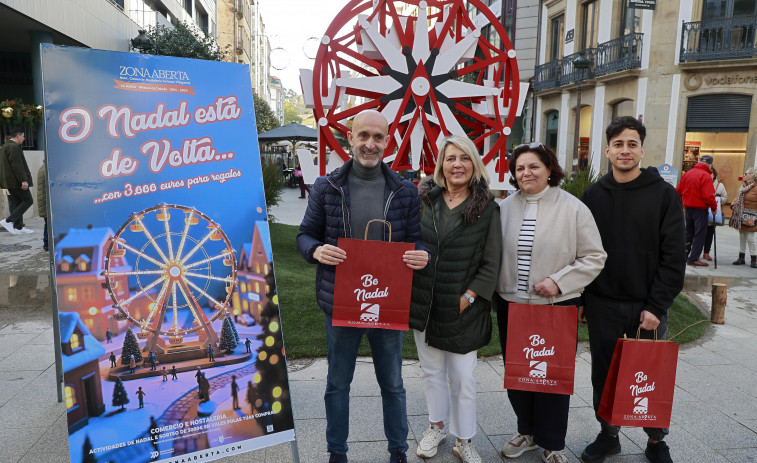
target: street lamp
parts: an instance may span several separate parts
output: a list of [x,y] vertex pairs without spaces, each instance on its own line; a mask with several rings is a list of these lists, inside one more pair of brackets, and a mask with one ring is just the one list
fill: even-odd
[[152,48],[152,41],[146,34],[146,32],[143,28],[138,31],[140,35],[130,40],[132,48],[137,49],[140,53],[144,53]]
[[[573,71],[576,75],[577,91],[577,98],[574,129],[574,149],[575,167],[572,169],[576,172],[580,163],[579,149],[581,96],[582,87],[582,83],[584,79],[584,70],[591,69],[592,61],[584,56],[584,52],[580,51],[578,56],[572,61],[573,67]],[[582,71],[579,73],[575,72],[577,71]]]

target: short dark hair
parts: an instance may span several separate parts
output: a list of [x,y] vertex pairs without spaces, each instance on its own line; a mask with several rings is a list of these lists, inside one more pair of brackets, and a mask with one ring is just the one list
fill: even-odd
[[639,135],[642,146],[646,136],[646,129],[642,122],[631,116],[623,116],[613,120],[607,127],[606,132],[607,143],[609,144],[612,138],[616,137],[626,129],[636,130]]
[[13,138],[17,137],[20,134],[25,134],[25,130],[24,127],[19,125],[20,126],[14,126],[10,129],[9,134],[10,137]]
[[517,146],[514,150],[509,162],[509,171],[511,175],[509,182],[517,189],[519,189],[516,178],[515,170],[517,158],[522,154],[529,152],[536,154],[540,160],[551,172],[548,181],[548,186],[558,186],[560,181],[566,176],[558,161],[554,152],[548,147],[540,143],[531,143]]

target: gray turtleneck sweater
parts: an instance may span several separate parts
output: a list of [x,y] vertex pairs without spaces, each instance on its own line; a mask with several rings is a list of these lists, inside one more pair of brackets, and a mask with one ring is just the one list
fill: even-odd
[[[366,225],[370,219],[384,219],[383,209],[384,205],[384,199],[385,181],[380,164],[370,168],[360,165],[357,161],[353,161],[348,177],[350,197],[350,225],[353,238],[363,239]],[[384,229],[387,225],[380,223],[372,223],[369,229],[368,240],[384,241]]]

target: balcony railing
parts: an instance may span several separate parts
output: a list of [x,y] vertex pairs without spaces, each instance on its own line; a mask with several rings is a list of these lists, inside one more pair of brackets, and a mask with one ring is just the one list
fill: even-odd
[[695,61],[720,60],[751,57],[757,55],[757,17],[750,17],[746,18],[737,18],[691,22],[683,22],[680,56],[680,62]]
[[596,59],[595,76],[600,76],[615,72],[631,69],[639,69],[641,65],[643,33],[631,33],[598,45],[596,52]]
[[[560,85],[566,85],[580,81],[583,81],[594,77],[594,68],[596,64],[596,49],[590,48],[564,57],[561,62],[561,68]],[[591,68],[586,69],[574,69],[573,62],[581,54],[592,62]]]
[[540,91],[552,88],[557,88],[560,84],[560,60],[554,60],[552,61],[535,67],[534,76],[534,91]]

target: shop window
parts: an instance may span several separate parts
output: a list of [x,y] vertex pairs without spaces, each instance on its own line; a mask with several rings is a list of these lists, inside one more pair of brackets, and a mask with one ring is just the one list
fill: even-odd
[[65,402],[67,410],[69,410],[77,405],[76,399],[75,388],[70,385],[66,385],[64,389],[64,394]]
[[634,116],[633,111],[633,100],[629,99],[625,99],[611,104],[611,120],[614,120],[619,117],[626,116]]
[[242,302],[242,307],[244,312],[249,312],[249,303],[247,299],[243,299]]

